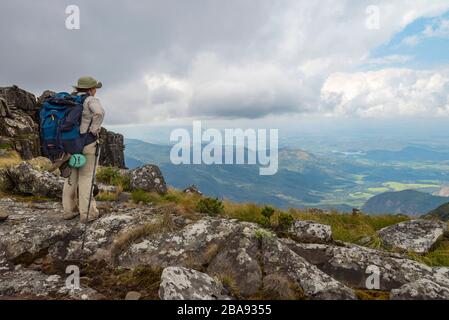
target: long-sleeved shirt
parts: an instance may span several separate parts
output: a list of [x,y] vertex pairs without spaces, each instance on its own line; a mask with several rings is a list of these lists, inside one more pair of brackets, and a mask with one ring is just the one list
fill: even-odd
[[83,106],[84,106],[80,128],[80,134],[91,133],[95,135],[99,133],[105,115],[105,111],[99,100],[100,99],[90,96],[85,99]]

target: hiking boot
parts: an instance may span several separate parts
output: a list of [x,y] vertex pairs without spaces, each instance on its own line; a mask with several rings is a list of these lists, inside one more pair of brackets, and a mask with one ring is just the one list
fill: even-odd
[[79,212],[75,211],[77,212],[73,211],[75,212],[68,213],[64,213],[63,215],[63,219],[66,220],[71,220],[78,216],[79,214]]
[[61,158],[54,161],[52,165],[48,171],[51,172],[53,172],[59,168],[65,163],[70,160],[70,159],[72,155],[68,153],[64,153],[61,157]]
[[98,219],[99,217],[100,216],[98,211],[96,212],[91,213],[90,212],[89,217],[87,221],[87,214],[81,214],[81,215],[80,219],[81,223],[92,222]]

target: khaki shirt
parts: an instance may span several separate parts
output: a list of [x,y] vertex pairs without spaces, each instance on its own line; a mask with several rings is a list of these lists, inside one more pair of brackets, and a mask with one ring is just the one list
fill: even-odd
[[87,133],[88,131],[96,135],[99,133],[105,114],[104,108],[102,106],[98,98],[92,97],[90,96],[86,98],[83,106],[84,108],[80,128],[80,133],[83,134]]

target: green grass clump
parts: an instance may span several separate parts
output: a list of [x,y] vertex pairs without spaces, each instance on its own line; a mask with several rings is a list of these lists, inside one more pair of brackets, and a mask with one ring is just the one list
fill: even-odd
[[204,198],[200,200],[199,201],[196,208],[198,212],[203,213],[210,214],[208,215],[215,216],[221,214],[224,212],[224,205],[222,201],[221,202],[218,198],[212,199],[214,198]]
[[12,144],[8,143],[0,143],[0,150],[9,150],[13,149],[13,148]]
[[121,174],[119,169],[118,168],[110,167],[101,167],[97,172],[96,177],[98,182],[103,183],[109,185],[118,186],[122,187],[124,191],[130,191],[131,189],[131,177],[127,175]]
[[131,198],[134,203],[142,203],[146,204],[151,203],[156,203],[158,202],[158,198],[155,194],[147,192],[143,191],[145,190],[138,189],[131,192]]
[[278,217],[278,227],[282,230],[284,231],[290,228],[292,225],[294,221],[294,217],[290,214],[289,213],[281,212]]
[[396,224],[403,221],[409,220],[409,217],[402,215],[373,215],[357,214],[359,215],[344,214],[334,211],[329,213],[319,214],[309,212],[297,209],[290,209],[289,212],[295,219],[308,220],[323,224],[330,225],[332,229],[334,239],[347,242],[356,243],[364,237],[369,236],[376,237],[376,232],[385,227]]
[[0,169],[2,169],[14,166],[19,164],[23,161],[22,160],[19,154],[15,151],[11,150],[12,151],[8,151],[2,156],[0,156]]
[[271,217],[274,215],[275,211],[275,209],[271,207],[267,206],[266,206],[262,209],[261,213],[263,217],[264,216],[268,221],[271,221]]

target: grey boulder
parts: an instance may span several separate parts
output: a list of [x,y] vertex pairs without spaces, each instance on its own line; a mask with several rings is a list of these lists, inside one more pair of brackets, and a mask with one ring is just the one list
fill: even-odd
[[330,226],[321,224],[311,221],[307,221],[295,220],[291,227],[289,229],[287,233],[291,238],[299,242],[312,243],[327,243],[332,241],[332,231]]
[[167,194],[167,188],[165,180],[160,170],[157,166],[153,165],[145,165],[129,172],[131,179],[131,187],[134,189],[138,189],[149,192],[155,192],[161,194]]
[[445,223],[440,221],[426,220],[413,220],[411,221],[407,221],[391,226],[385,228],[379,231],[378,233],[385,246],[395,249],[397,249],[419,253],[427,253],[438,240],[448,229],[448,225]]
[[59,198],[62,196],[62,191],[64,180],[51,173],[38,170],[31,164],[27,162],[23,162],[13,167],[7,168],[0,171],[0,178],[4,186],[11,192],[20,194],[46,197]]
[[159,295],[162,300],[226,300],[230,299],[225,293],[224,286],[215,279],[206,274],[194,270],[181,267],[169,267],[164,269],[161,278],[161,282],[159,290]]
[[407,284],[397,289],[392,290],[390,294],[390,299],[393,300],[449,300],[449,288],[440,285],[428,279],[420,279],[415,282]]

